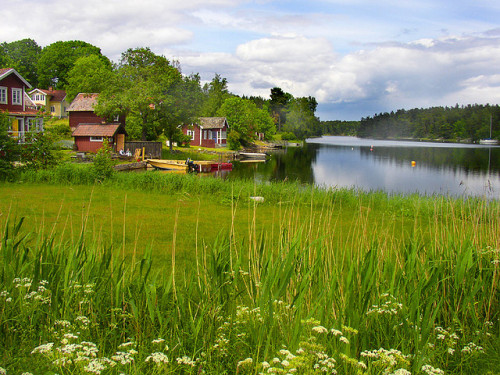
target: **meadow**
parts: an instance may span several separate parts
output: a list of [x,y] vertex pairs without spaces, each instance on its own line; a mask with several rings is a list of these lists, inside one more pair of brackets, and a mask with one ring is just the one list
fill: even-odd
[[[154,173],[117,174],[98,184],[85,167],[63,165],[51,171],[26,172],[14,182],[0,184],[0,223],[2,227],[0,264],[0,373],[65,374],[268,374],[500,374],[499,291],[500,235],[500,205],[498,201],[439,197],[389,196],[380,192],[364,193],[348,190],[323,189],[292,183],[257,184],[241,180],[231,181]],[[263,203],[250,199],[262,195]]]

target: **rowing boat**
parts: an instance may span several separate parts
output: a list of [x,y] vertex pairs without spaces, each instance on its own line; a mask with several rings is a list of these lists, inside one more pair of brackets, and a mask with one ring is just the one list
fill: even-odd
[[182,170],[187,171],[188,167],[188,166],[185,161],[181,160],[169,160],[153,159],[149,159],[148,158],[147,163],[154,167],[155,169],[166,170]]

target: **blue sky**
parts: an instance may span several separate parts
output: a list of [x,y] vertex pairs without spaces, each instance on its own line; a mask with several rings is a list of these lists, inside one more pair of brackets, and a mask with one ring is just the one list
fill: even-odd
[[100,47],[105,55],[116,61],[127,48],[148,46],[155,52],[180,61],[184,73],[200,72],[203,80],[209,81],[217,73],[228,79],[230,91],[240,95],[258,95],[268,98],[271,87],[278,86],[295,96],[315,96],[319,103],[317,115],[323,120],[355,120],[381,112],[430,106],[481,103],[500,104],[500,4],[497,0],[451,1],[427,0],[324,0],[302,1],[186,0],[182,1],[134,0],[88,0],[84,2],[69,0],[54,0],[39,2],[28,0],[15,0],[2,5],[2,22],[0,26],[0,42],[32,37],[41,47],[59,40],[83,40]]

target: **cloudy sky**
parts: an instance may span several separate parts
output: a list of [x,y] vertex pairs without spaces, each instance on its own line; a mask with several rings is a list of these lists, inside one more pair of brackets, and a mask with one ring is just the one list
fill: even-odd
[[236,0],[43,0],[14,0],[3,3],[0,27],[0,40],[8,42],[31,37],[42,47],[59,40],[83,40],[101,48],[103,53],[116,62],[123,51],[131,47],[149,47],[156,53],[180,61],[183,73],[198,72],[207,82],[217,73],[228,79],[230,91],[240,95],[258,95],[268,98],[271,87],[278,86],[295,96],[315,96],[319,103],[317,115],[323,120],[355,120],[378,113],[397,109],[462,104],[500,104],[500,2],[496,0],[261,0],[254,1]]

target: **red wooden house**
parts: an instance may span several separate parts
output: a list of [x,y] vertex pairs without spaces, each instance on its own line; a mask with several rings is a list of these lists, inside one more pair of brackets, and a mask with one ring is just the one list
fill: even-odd
[[9,68],[2,68],[0,71],[0,111],[8,113],[8,117],[12,120],[9,130],[9,135],[17,139],[22,144],[26,139],[26,135],[33,132],[43,132],[43,119],[36,110],[29,105],[29,101],[27,100],[26,89],[32,87],[15,69]]
[[102,145],[104,138],[107,138],[112,149],[116,152],[124,149],[125,137],[127,134],[125,130],[125,120],[124,116],[120,116],[109,122],[104,118],[96,115],[94,109],[99,94],[95,93],[80,93],[75,98],[68,109],[70,126],[73,131],[72,135],[74,137],[77,150],[81,152],[96,152]]
[[191,136],[190,145],[194,146],[209,147],[207,148],[225,147],[227,144],[228,123],[225,117],[200,117],[198,123],[189,125],[184,125],[182,130],[183,134]]
[[75,140],[77,150],[81,152],[97,152],[102,146],[104,139],[107,138],[109,146],[110,145],[114,152],[119,152],[120,150],[124,150],[125,137],[127,134],[123,125],[119,123],[107,124],[109,123],[102,123],[100,124],[79,124],[72,134]]

